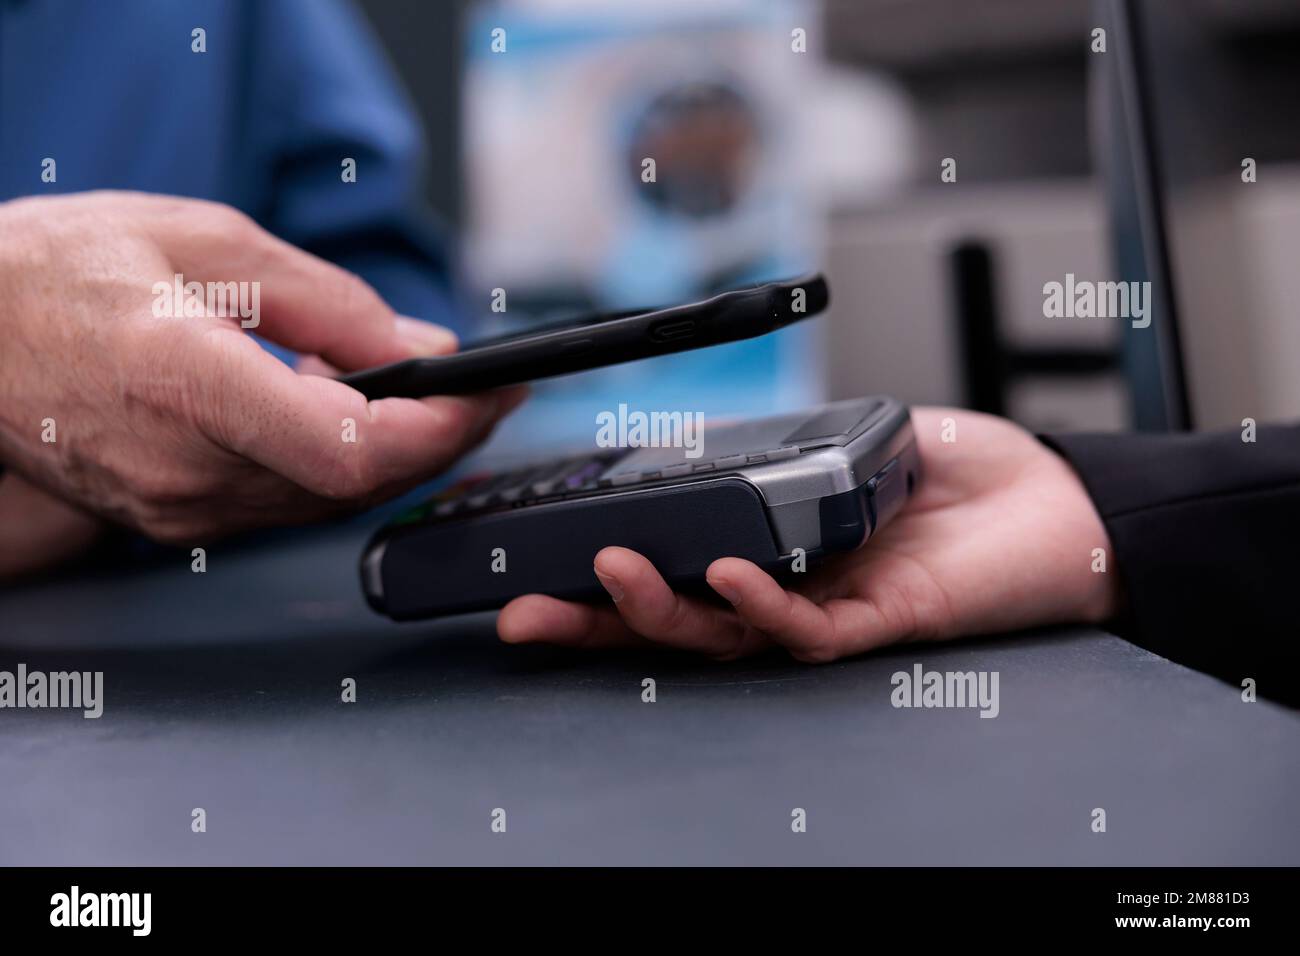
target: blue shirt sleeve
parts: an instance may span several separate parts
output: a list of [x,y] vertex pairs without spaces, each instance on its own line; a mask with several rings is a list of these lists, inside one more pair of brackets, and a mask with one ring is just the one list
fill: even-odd
[[[252,214],[268,229],[291,243],[362,275],[398,312],[430,320],[464,333],[463,312],[454,294],[448,246],[424,202],[425,144],[414,111],[363,16],[342,0],[276,0],[251,4],[249,64],[252,74],[248,148],[265,174],[263,194]],[[344,160],[355,160],[355,181],[344,181]]]

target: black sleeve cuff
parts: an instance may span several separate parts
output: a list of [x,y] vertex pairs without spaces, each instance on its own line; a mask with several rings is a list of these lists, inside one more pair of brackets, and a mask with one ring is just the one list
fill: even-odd
[[1221,676],[1235,685],[1254,677],[1261,694],[1299,700],[1300,624],[1296,600],[1300,585],[1300,427],[1259,427],[1254,443],[1243,441],[1240,431],[1196,434],[1090,434],[1046,436],[1042,439],[1074,466],[1098,509],[1112,542],[1111,573],[1119,573],[1127,607],[1117,626],[1121,635],[1162,656]]

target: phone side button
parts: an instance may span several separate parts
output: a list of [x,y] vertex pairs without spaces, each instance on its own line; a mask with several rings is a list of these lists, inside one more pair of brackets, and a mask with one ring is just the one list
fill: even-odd
[[649,331],[649,337],[656,342],[663,343],[687,339],[694,336],[696,323],[693,319],[665,320],[652,326]]

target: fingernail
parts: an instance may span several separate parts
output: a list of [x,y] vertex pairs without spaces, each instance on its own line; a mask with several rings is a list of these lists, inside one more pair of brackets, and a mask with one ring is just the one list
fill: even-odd
[[438,325],[404,316],[397,316],[396,321],[397,331],[399,336],[415,356],[429,356],[447,354],[456,350],[458,345],[458,340],[454,333]]
[[739,591],[733,586],[727,582],[719,579],[706,578],[710,586],[719,594],[734,606],[738,606],[742,601],[742,597]]
[[612,576],[601,573],[598,569],[595,572],[598,579],[609,594],[615,603],[620,602],[624,596],[624,589],[620,582]]

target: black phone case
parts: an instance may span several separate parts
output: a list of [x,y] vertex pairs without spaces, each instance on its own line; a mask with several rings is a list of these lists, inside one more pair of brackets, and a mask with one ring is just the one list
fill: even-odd
[[[363,393],[368,399],[468,393],[760,336],[820,312],[830,303],[826,280],[819,274],[723,293],[703,302],[515,337],[446,356],[410,360],[342,376],[339,380]],[[795,290],[803,290],[802,310],[796,312],[792,307]]]

